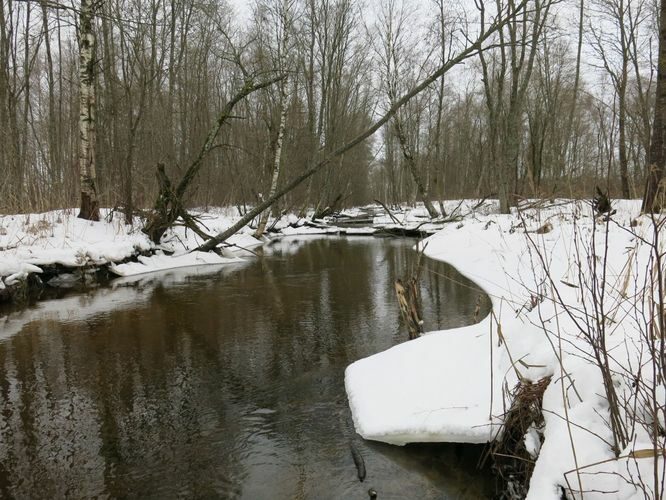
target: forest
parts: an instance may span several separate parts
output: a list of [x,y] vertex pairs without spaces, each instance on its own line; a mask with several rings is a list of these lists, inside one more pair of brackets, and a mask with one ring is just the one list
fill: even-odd
[[4,0],[0,12],[0,169],[5,173],[0,185],[0,210],[7,212],[39,211],[79,205],[79,194],[92,180],[99,205],[131,213],[154,205],[159,188],[155,169],[162,164],[169,179],[178,179],[197,160],[219,115],[248,82],[267,84],[242,95],[209,145],[185,198],[187,206],[236,206],[245,211],[366,130],[400,98],[445,65],[442,75],[402,104],[378,132],[355,147],[330,158],[328,166],[280,199],[278,212],[356,206],[378,200],[388,204],[428,200],[432,216],[442,210],[437,201],[467,197],[498,197],[504,211],[522,197],[591,197],[596,185],[622,199],[643,196],[657,76],[658,6],[655,0],[505,1],[452,4],[443,0],[416,2],[389,0],[362,5],[351,0],[262,0],[240,9],[223,1],[195,2],[188,0],[86,0],[79,5],[44,1]]

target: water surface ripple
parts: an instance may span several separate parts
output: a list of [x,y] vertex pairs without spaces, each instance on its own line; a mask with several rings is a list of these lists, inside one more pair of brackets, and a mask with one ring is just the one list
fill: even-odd
[[[410,249],[415,241],[362,238],[315,238],[307,240],[284,240],[271,246],[263,257],[238,266],[181,270],[136,278],[94,291],[45,302],[0,318],[0,497],[37,498],[87,497],[305,499],[367,498],[367,488],[374,487],[380,499],[483,498],[488,492],[487,473],[474,470],[478,448],[444,445],[393,446],[364,442],[354,434],[344,390],[344,369],[349,363],[405,341],[392,283],[414,264],[415,253]],[[471,324],[479,290],[448,266],[429,260],[421,282],[427,330]],[[349,449],[352,440],[366,460],[367,480],[359,483]]]

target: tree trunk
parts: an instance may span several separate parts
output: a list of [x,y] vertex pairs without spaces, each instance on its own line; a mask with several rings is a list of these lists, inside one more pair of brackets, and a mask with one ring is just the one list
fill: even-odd
[[[275,149],[274,162],[272,177],[269,193],[269,197],[274,196],[276,191],[280,174],[281,160],[287,113],[287,91],[286,93],[287,80],[280,83],[280,114],[278,130]],[[265,231],[269,216],[269,210],[262,213],[258,227],[254,234],[255,238],[259,238]]]
[[[620,174],[621,181],[622,197],[626,199],[630,198],[630,194],[628,172],[628,162],[626,138],[626,83],[622,83],[619,96],[619,117],[618,121],[619,135],[618,141]],[[626,82],[626,68],[623,78],[623,82]]]
[[95,78],[94,65],[95,37],[93,29],[94,4],[93,0],[81,0],[79,45],[80,59],[79,75],[80,81],[80,93],[79,130],[80,140],[79,161],[81,200],[81,205],[78,217],[89,220],[99,220],[99,205],[96,188],[95,149],[96,132],[95,121]]
[[[59,130],[57,124],[57,116],[55,92],[55,81],[53,69],[54,68],[53,61],[48,24],[48,17],[47,4],[43,0],[41,1],[42,13],[42,18],[46,57],[46,65],[48,89],[48,151],[49,157],[48,174],[52,189],[60,186],[60,179],[57,174],[58,165],[60,161],[60,157]],[[51,203],[56,200],[51,199]]]
[[643,212],[658,212],[664,205],[662,180],[666,161],[666,0],[660,0],[660,19],[657,84],[653,126],[648,161],[646,186],[642,206]]
[[[160,190],[151,218],[142,231],[149,236],[154,243],[159,243],[164,232],[180,217],[186,218],[187,214],[183,207],[184,196],[190,184],[196,177],[203,164],[205,157],[213,147],[217,136],[221,128],[230,118],[235,105],[243,99],[254,92],[267,87],[283,79],[285,75],[278,76],[256,83],[251,79],[246,80],[242,88],[228,101],[210,130],[197,156],[190,165],[178,184],[174,189],[167,177],[163,165],[159,164],[157,173]],[[197,231],[193,224],[190,228]]]
[[411,175],[417,187],[417,190],[431,218],[436,218],[440,216],[438,212],[430,200],[427,190],[419,174],[415,160],[408,143],[398,115],[397,114],[394,118],[395,127],[397,135],[406,164]]

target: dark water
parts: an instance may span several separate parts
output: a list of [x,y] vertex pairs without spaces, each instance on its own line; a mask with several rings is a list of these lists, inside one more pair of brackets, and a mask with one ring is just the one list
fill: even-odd
[[[344,369],[349,363],[405,340],[391,282],[404,274],[414,261],[413,241],[329,238],[303,241],[285,240],[274,245],[264,257],[239,265],[149,275],[96,291],[47,302],[0,319],[0,497],[40,498],[89,497],[300,499],[368,499],[367,488],[376,488],[380,499],[483,498],[488,494],[487,472],[475,471],[478,447],[444,445],[396,447],[363,441],[354,434],[344,390]],[[471,323],[479,292],[450,267],[429,261],[422,281],[426,329],[447,328]],[[366,460],[367,480],[359,483],[349,449],[352,440]]]

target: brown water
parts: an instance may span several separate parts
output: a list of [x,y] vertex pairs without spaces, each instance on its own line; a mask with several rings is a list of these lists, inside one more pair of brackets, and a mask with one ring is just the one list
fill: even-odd
[[[302,241],[284,240],[272,246],[263,257],[239,265],[182,270],[146,276],[95,291],[37,304],[32,308],[0,319],[0,497],[38,498],[89,497],[300,499],[364,499],[370,486],[378,491],[379,499],[484,498],[489,492],[488,473],[475,470],[479,447],[446,445],[396,447],[363,441],[354,434],[344,390],[344,369],[349,363],[404,341],[406,334],[400,323],[392,282],[409,268],[415,256],[409,240],[327,238]],[[471,323],[479,291],[447,265],[429,261],[422,281],[426,329],[447,328]],[[367,480],[360,484],[349,448],[352,440],[366,460]]]

